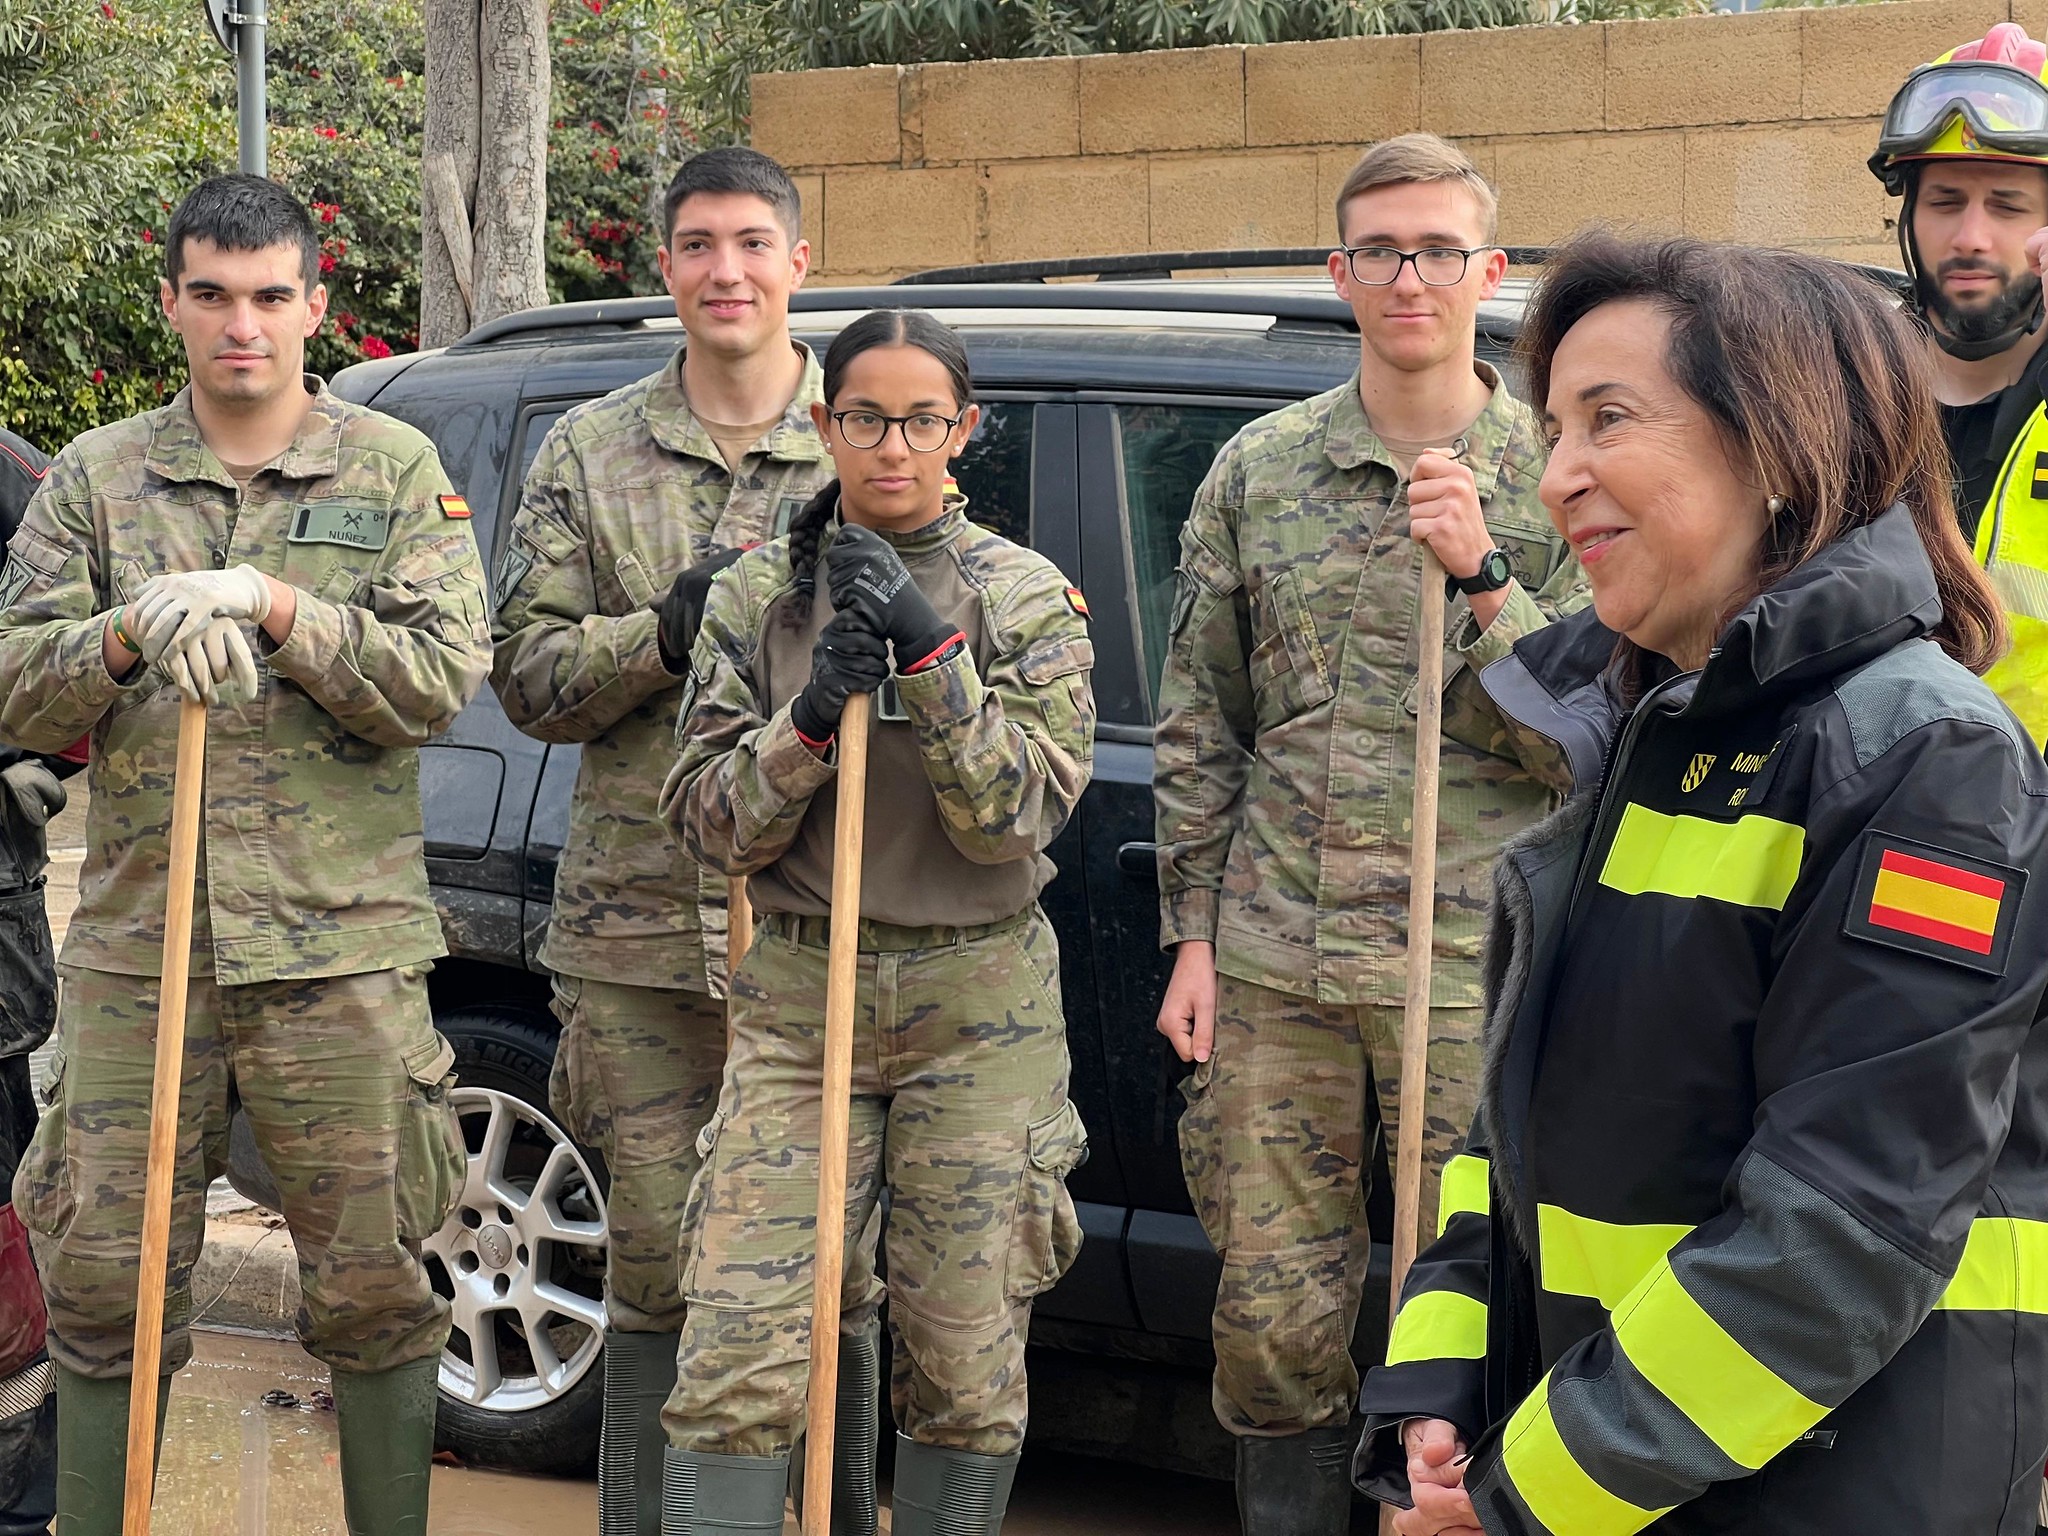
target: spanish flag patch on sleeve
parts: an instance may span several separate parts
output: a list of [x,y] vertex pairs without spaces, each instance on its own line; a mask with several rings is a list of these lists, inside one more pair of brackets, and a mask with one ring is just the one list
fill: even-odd
[[469,505],[463,496],[450,493],[445,493],[438,496],[438,503],[445,517],[452,519],[469,519],[472,515]]
[[2026,879],[2026,872],[1907,840],[1874,833],[1866,846],[1845,928],[1850,936],[2003,976]]
[[1072,611],[1085,620],[1091,617],[1085,597],[1078,587],[1069,585],[1064,590],[1065,598]]

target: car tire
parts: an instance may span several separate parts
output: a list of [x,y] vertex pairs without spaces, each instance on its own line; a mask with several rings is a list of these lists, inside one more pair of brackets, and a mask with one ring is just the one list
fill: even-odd
[[[492,1002],[438,1012],[435,1024],[454,1048],[457,1086],[451,1097],[470,1153],[470,1177],[447,1224],[424,1248],[436,1292],[455,1300],[459,1273],[471,1303],[488,1294],[478,1282],[498,1282],[498,1296],[555,1295],[572,1300],[578,1312],[545,1330],[562,1345],[552,1373],[535,1354],[525,1332],[529,1311],[480,1314],[455,1302],[457,1325],[443,1356],[435,1443],[467,1464],[560,1475],[590,1474],[596,1466],[602,1410],[603,1197],[609,1177],[600,1157],[569,1139],[548,1106],[548,1082],[559,1031],[549,1013],[512,1002]],[[533,1169],[558,1184],[547,1168],[568,1168],[566,1191],[557,1202],[535,1201],[537,1231],[550,1229],[544,1206],[595,1223],[595,1244],[568,1244],[527,1237],[528,1210],[496,1199],[481,1183],[488,1131],[501,1120],[508,1126],[498,1158],[501,1178],[532,1196]],[[465,1320],[472,1330],[489,1330],[498,1388],[486,1392]],[[543,1281],[551,1288],[543,1294],[521,1288]]]

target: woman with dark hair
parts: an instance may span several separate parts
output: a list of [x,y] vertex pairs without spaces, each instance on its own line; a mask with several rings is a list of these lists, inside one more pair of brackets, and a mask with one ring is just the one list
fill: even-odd
[[2020,725],[1978,679],[2004,645],[1999,606],[1958,535],[1924,347],[1890,295],[1847,268],[1800,255],[1593,235],[1573,243],[1546,273],[1523,343],[1554,447],[1540,495],[1589,574],[1595,611],[1526,638],[1482,680],[1516,727],[1552,741],[1579,791],[1556,817],[1509,844],[1497,866],[1482,1106],[1465,1152],[1445,1178],[1439,1237],[1410,1271],[1385,1364],[1363,1384],[1359,1486],[1394,1507],[1402,1536],[1623,1536],[1629,1532],[2033,1536],[2048,1422],[2048,1041],[2032,1034],[2048,981],[2048,771]]
[[732,978],[732,1048],[689,1214],[688,1308],[676,1388],[664,1414],[670,1436],[664,1536],[782,1528],[783,1490],[806,1393],[836,795],[834,733],[849,695],[875,695],[866,802],[846,1234],[852,1244],[886,1185],[892,1197],[884,1237],[895,1351],[891,1393],[900,1432],[893,1487],[896,1536],[993,1536],[1001,1524],[1026,1420],[1024,1347],[1032,1301],[1072,1264],[1081,1234],[1064,1179],[1086,1154],[1085,1131],[1070,1099],[1056,940],[1036,900],[1054,869],[1044,855],[1090,778],[1094,718],[1085,602],[1048,560],[971,523],[947,472],[979,421],[964,351],[954,333],[921,311],[875,311],[843,330],[824,355],[824,402],[813,410],[839,474],[778,541],[743,556],[711,586],[679,724],[680,759],[662,792],[662,816],[701,861],[749,880],[758,937]]

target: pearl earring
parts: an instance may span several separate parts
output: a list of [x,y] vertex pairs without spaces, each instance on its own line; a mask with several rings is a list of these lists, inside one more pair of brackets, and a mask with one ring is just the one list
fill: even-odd
[[1787,504],[1786,498],[1778,494],[1772,494],[1767,499],[1766,505],[1768,513],[1774,518],[1781,515],[1785,511]]

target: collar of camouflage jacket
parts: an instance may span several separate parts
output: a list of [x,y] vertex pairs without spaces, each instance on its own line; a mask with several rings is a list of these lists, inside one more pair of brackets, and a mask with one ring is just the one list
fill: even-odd
[[[913,530],[900,533],[885,529],[874,529],[906,562],[930,554],[948,545],[964,531],[968,523],[967,511],[968,501],[964,494],[949,491],[944,497],[942,514],[936,519]],[[835,508],[830,525],[820,543],[820,550],[829,548],[844,520],[835,500]]]
[[[1487,405],[1461,436],[1465,449],[1462,460],[1472,469],[1480,501],[1490,498],[1499,480],[1502,461],[1513,438],[1522,407],[1508,390],[1499,371],[1483,361],[1475,360],[1474,369],[1492,391]],[[1398,479],[1400,473],[1391,453],[1376,435],[1365,413],[1360,390],[1360,373],[1355,373],[1335,403],[1325,435],[1324,450],[1331,463],[1350,471],[1376,463],[1384,466]]]
[[[723,455],[690,408],[683,384],[684,348],[678,348],[646,396],[644,412],[653,441],[668,451],[723,465]],[[791,341],[804,363],[798,388],[780,421],[755,449],[776,460],[818,462],[828,455],[809,413],[812,403],[823,399],[822,369],[810,348],[800,341]]]
[[[154,421],[146,463],[152,473],[172,483],[203,482],[234,490],[236,482],[205,442],[192,407],[192,390],[188,383]],[[337,474],[343,425],[341,402],[329,392],[321,377],[307,372],[302,381],[313,402],[288,448],[265,467],[288,479],[313,479]]]

